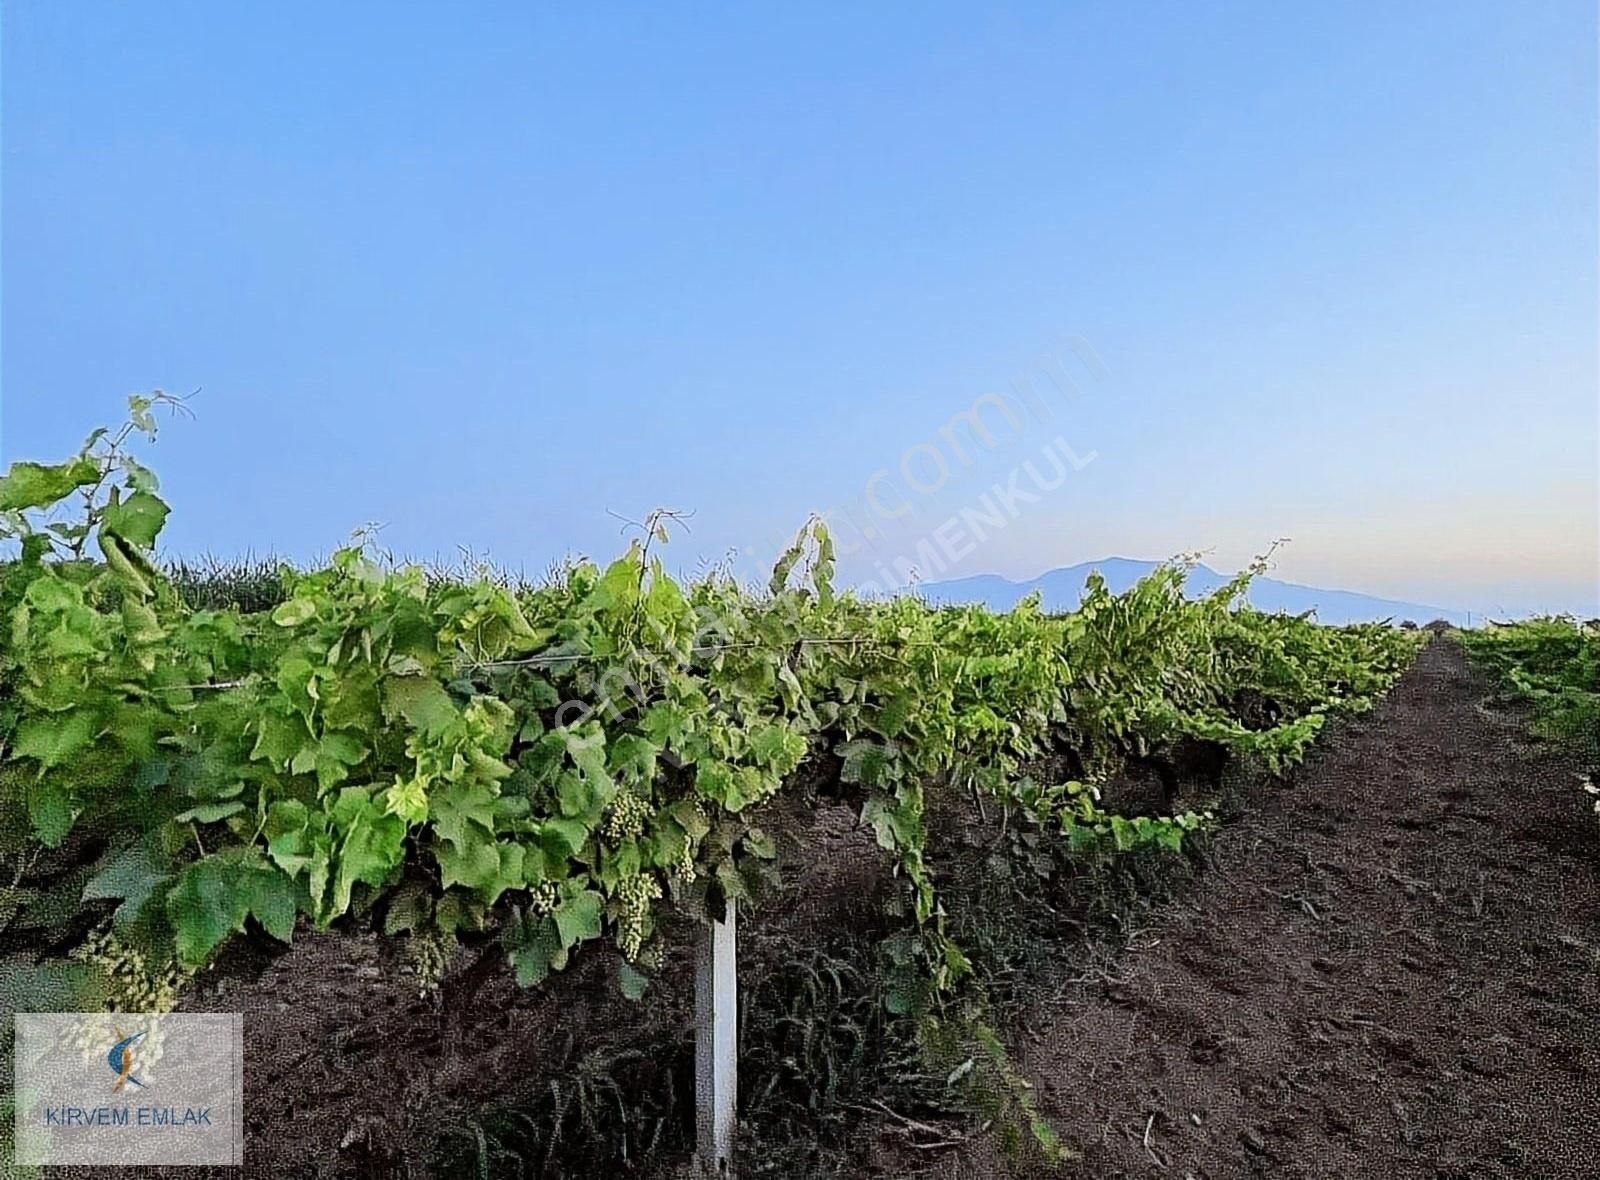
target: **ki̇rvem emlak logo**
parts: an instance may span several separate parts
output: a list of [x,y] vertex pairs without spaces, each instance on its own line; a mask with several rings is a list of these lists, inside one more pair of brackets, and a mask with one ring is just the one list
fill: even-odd
[[113,1092],[120,1092],[128,1082],[142,1089],[145,1083],[132,1073],[134,1066],[133,1045],[146,1035],[143,1031],[128,1036],[124,1035],[121,1029],[114,1026],[115,1035],[119,1038],[112,1046],[107,1055],[107,1063],[117,1080],[112,1088]]
[[243,1017],[236,1013],[15,1013],[14,1094],[11,1116],[14,1162],[27,1165],[241,1165],[243,1161]]

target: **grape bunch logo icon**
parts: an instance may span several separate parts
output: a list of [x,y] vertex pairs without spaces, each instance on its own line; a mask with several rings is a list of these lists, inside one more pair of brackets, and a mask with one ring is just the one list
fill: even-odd
[[133,1045],[146,1035],[143,1031],[130,1035],[125,1035],[120,1028],[114,1028],[115,1034],[119,1038],[112,1046],[107,1054],[107,1064],[117,1079],[113,1087],[113,1092],[120,1092],[128,1082],[140,1088],[144,1088],[144,1082],[132,1073],[134,1066]]

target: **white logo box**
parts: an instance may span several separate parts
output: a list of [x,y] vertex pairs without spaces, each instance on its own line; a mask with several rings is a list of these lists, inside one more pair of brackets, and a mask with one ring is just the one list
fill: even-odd
[[14,1161],[20,1165],[243,1165],[243,1034],[240,1014],[19,1013],[15,1017],[14,1087]]

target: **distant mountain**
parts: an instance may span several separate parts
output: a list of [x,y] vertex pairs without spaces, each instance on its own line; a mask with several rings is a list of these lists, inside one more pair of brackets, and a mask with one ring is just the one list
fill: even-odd
[[[1156,569],[1159,562],[1113,557],[1049,571],[1029,581],[1019,582],[988,574],[920,585],[919,593],[930,602],[953,604],[978,603],[995,610],[1008,610],[1029,593],[1040,591],[1044,610],[1056,612],[1074,609],[1079,603],[1088,573],[1098,569],[1110,590],[1119,594]],[[1263,611],[1297,613],[1315,609],[1317,621],[1333,625],[1389,619],[1395,622],[1411,621],[1420,624],[1442,618],[1458,626],[1467,624],[1465,612],[1371,596],[1355,592],[1309,587],[1262,576],[1253,580],[1247,597],[1252,605]],[[1191,572],[1185,586],[1190,597],[1200,597],[1225,584],[1230,577],[1198,564]]]

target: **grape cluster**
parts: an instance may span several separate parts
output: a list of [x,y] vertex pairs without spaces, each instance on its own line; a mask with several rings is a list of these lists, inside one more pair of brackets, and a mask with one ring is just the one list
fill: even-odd
[[619,902],[618,931],[617,940],[624,957],[631,962],[638,959],[643,946],[645,925],[652,901],[662,897],[661,886],[652,874],[636,874],[622,880],[616,888]]
[[83,944],[73,951],[71,957],[87,964],[102,976],[107,1011],[115,1013],[168,1013],[174,1008],[179,992],[192,974],[171,961],[158,965],[150,963],[143,952],[123,942],[109,930],[102,930],[90,934]]
[[[85,1015],[74,1024],[69,1041],[88,1061],[104,1055],[109,1043],[134,1030],[118,1027],[116,1014],[166,1014],[174,1009],[181,989],[193,975],[172,961],[155,964],[140,950],[124,942],[108,929],[92,932],[70,957],[89,966],[102,980],[106,1012]],[[141,1077],[151,1072],[164,1055],[165,1035],[160,1019],[150,1019],[137,1046],[137,1061]]]
[[528,906],[529,912],[535,917],[543,917],[552,914],[559,901],[559,889],[553,881],[542,881],[531,887]]
[[434,931],[414,935],[409,939],[408,950],[409,965],[418,982],[419,996],[425,998],[438,992],[444,978],[455,956],[458,944],[454,934]]
[[614,800],[602,827],[604,837],[614,841],[636,838],[641,835],[651,812],[649,804],[639,796],[624,790]]
[[697,875],[695,852],[692,842],[686,837],[682,850],[677,860],[671,867],[670,871],[675,881],[682,887],[687,887],[693,884]]

